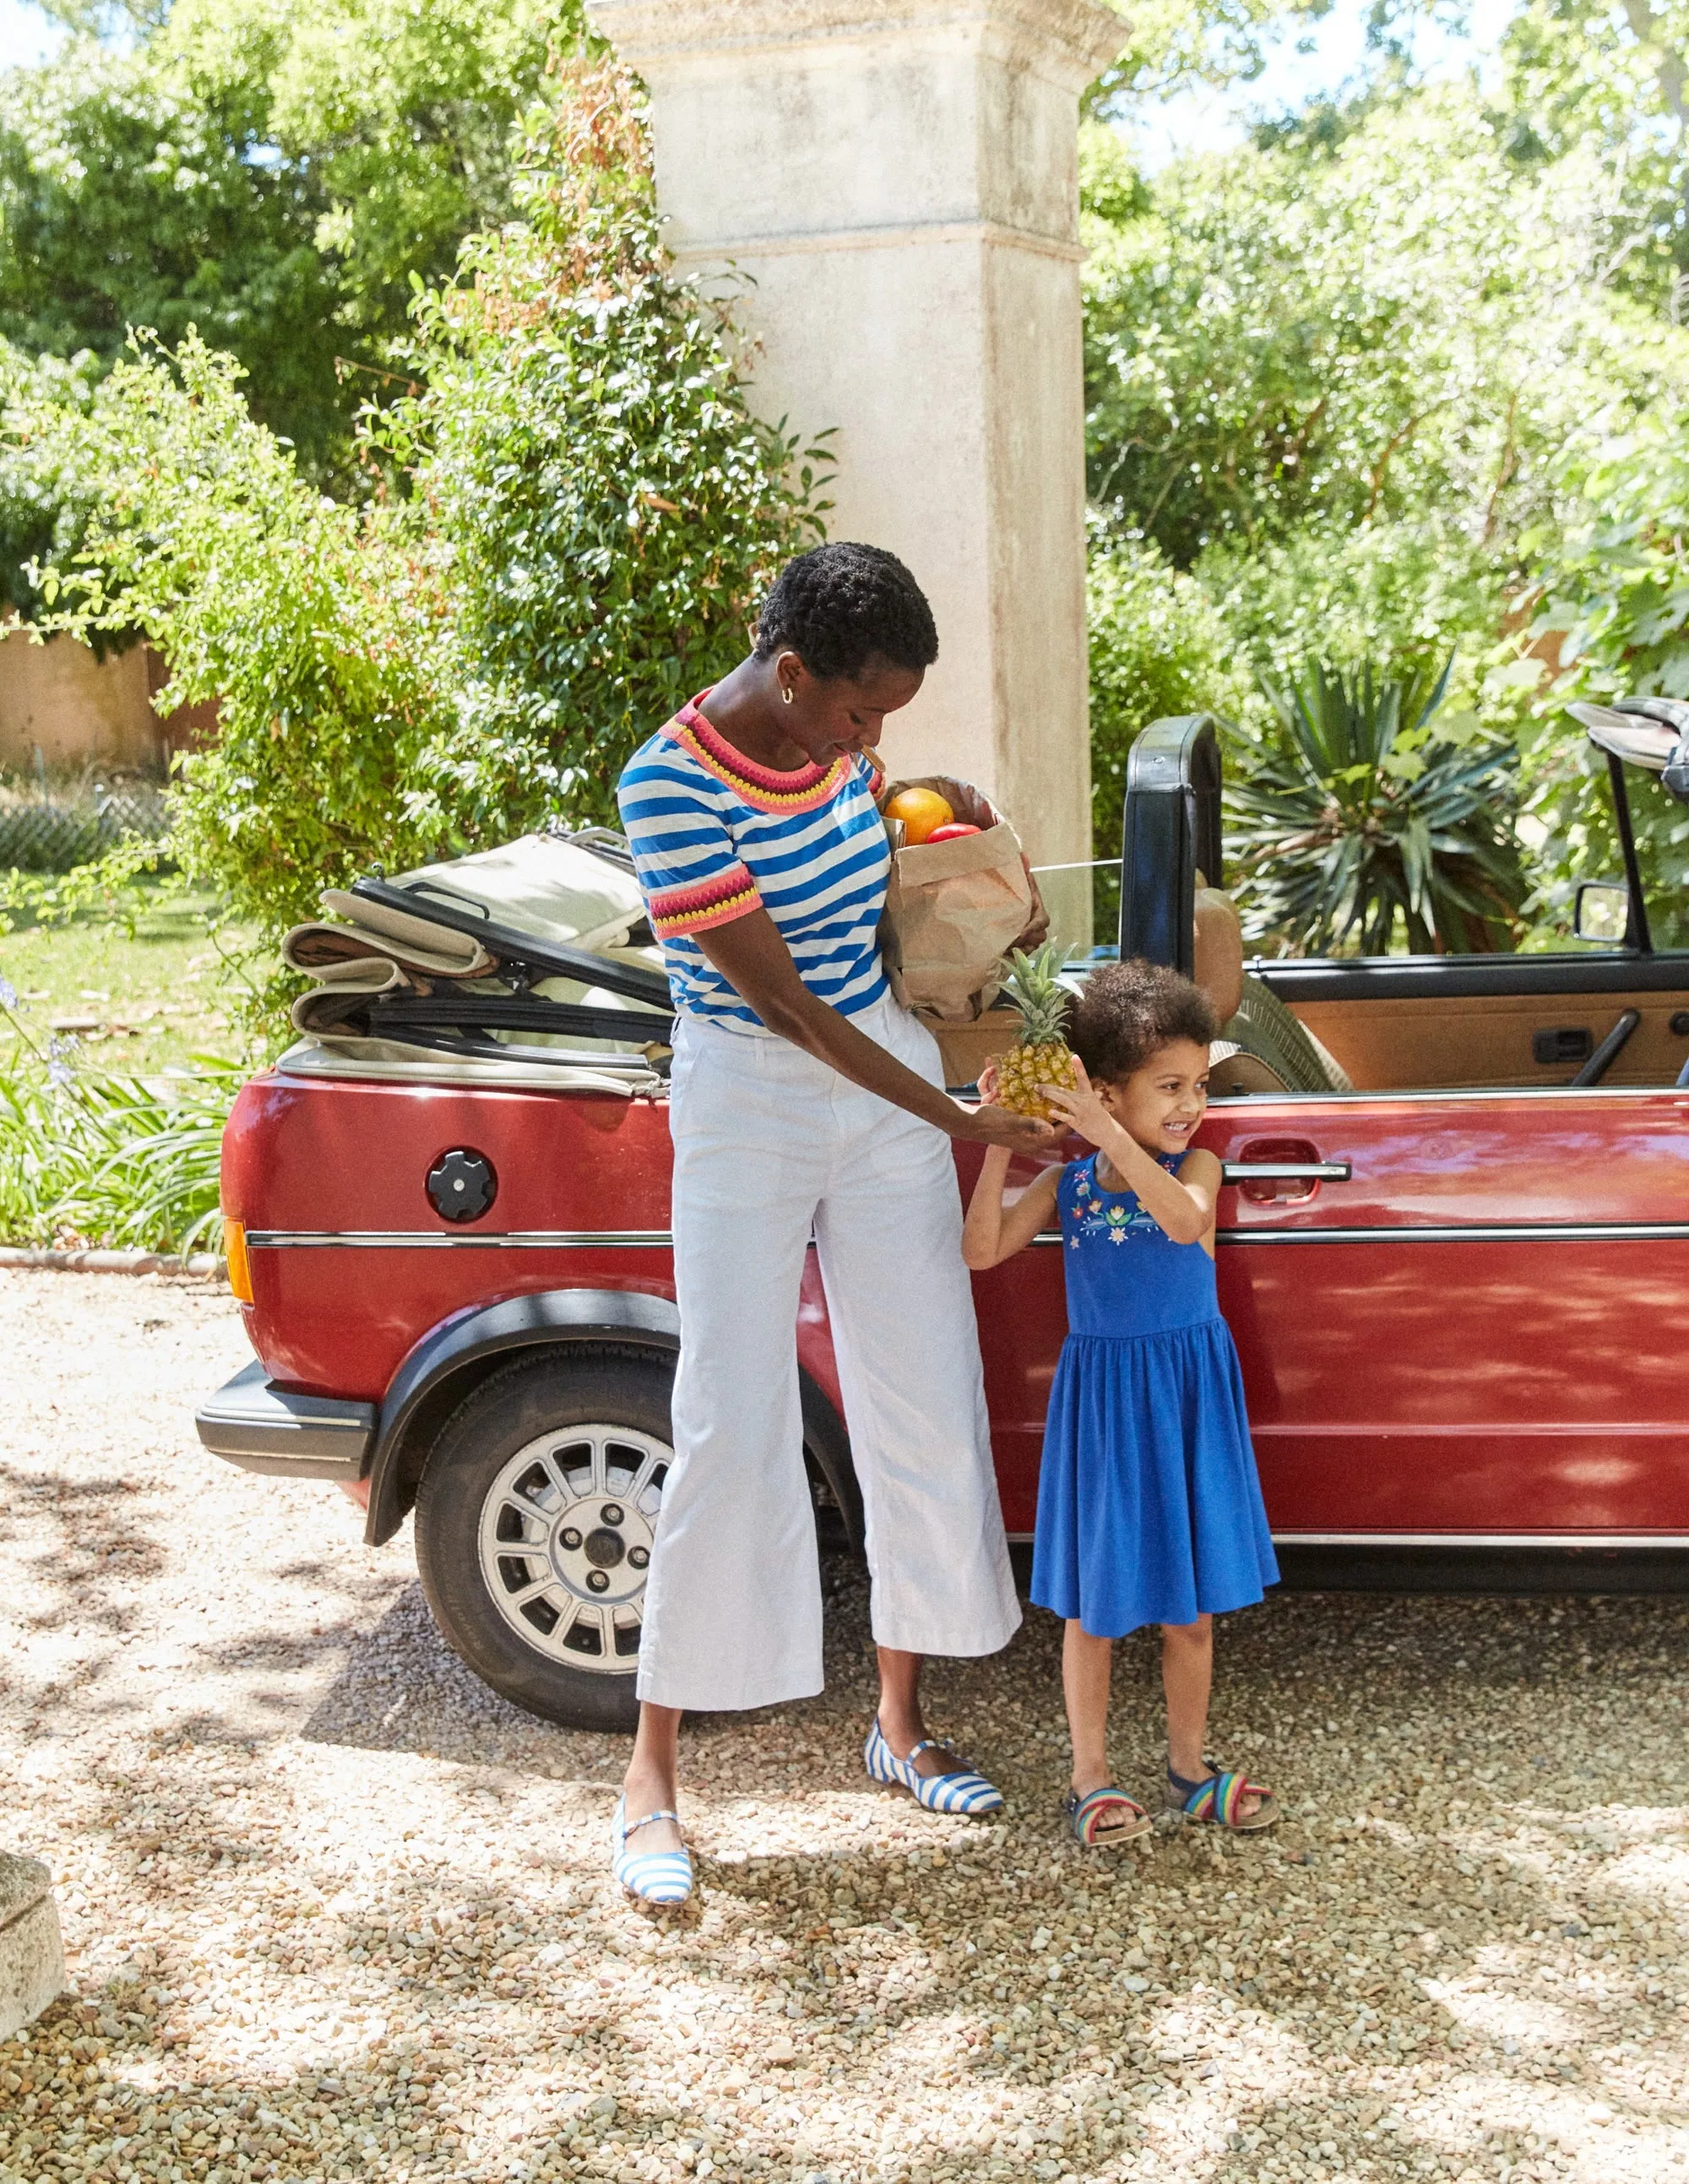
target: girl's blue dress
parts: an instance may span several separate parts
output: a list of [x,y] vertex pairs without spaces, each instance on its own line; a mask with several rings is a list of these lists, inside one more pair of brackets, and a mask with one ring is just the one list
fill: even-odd
[[[1201,1244],[1175,1245],[1131,1193],[1110,1193],[1097,1183],[1096,1154],[1065,1167],[1058,1190],[1069,1325],[1052,1385],[1042,1456],[1031,1599],[1095,1636],[1116,1638],[1151,1622],[1178,1624],[1257,1602],[1279,1574],[1259,1488],[1235,1348],[1218,1304],[1214,1263]],[[1183,1155],[1162,1157],[1162,1164],[1176,1174]]]

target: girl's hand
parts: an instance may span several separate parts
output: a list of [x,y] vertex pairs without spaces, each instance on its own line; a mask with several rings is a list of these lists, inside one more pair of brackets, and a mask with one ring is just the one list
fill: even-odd
[[980,1072],[976,1089],[981,1106],[988,1106],[995,1104],[999,1073],[996,1061],[989,1060]]
[[1063,1125],[1100,1148],[1118,1134],[1119,1126],[1091,1085],[1083,1062],[1075,1056],[1073,1061],[1074,1083],[1068,1085],[1043,1084],[1039,1088],[1062,1118]]

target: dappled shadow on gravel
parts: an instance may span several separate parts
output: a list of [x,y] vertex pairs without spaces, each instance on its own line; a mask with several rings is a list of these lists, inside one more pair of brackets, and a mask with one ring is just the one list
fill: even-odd
[[351,1635],[338,1673],[299,1730],[309,1741],[383,1751],[404,1751],[470,1763],[549,1773],[579,1742],[578,1733],[562,1731],[519,1710],[483,1684],[446,1645],[430,1614],[419,1583],[404,1586],[374,1627]]
[[[854,1564],[828,1563],[828,1691],[805,1704],[688,1724],[682,1785],[702,1885],[683,1918],[649,1914],[624,1902],[607,1875],[606,1827],[627,1742],[534,1723],[482,1691],[432,1630],[404,1548],[366,1551],[343,1497],[307,1482],[251,1480],[208,1462],[192,1440],[192,1401],[240,1362],[232,1316],[141,1284],[0,1279],[0,1355],[25,1361],[0,1429],[0,1841],[49,1859],[77,1994],[29,2039],[0,2043],[0,2184],[78,2177],[108,2184],[684,2183],[688,2177],[772,2184],[1683,2184],[1689,2098],[1689,1798],[1682,1701],[1689,1610],[1680,1600],[1483,1601],[1296,1594],[1224,1623],[1211,1749],[1279,1788],[1290,1817],[1264,1839],[1159,1830],[1146,1849],[1087,1858],[1065,1839],[1057,1808],[1066,1770],[1056,1622],[1038,1612],[1000,1657],[930,1665],[930,1724],[993,1771],[1009,1807],[988,1825],[945,1821],[865,1783],[859,1754],[873,1697],[865,1584]],[[1120,1646],[1112,1756],[1125,1787],[1153,1800],[1162,1754],[1152,1639]],[[139,1528],[157,1558],[98,1552]],[[142,1336],[142,1315],[170,1318],[170,1346]]]
[[144,1490],[131,1479],[105,1474],[65,1478],[50,1469],[33,1470],[0,1461],[0,1555],[22,1540],[27,1529],[33,1536],[23,1551],[19,1574],[27,1584],[26,1605],[14,1600],[14,1612],[29,1630],[49,1631],[68,1620],[109,1632],[127,1631],[136,1621],[134,1603],[100,1580],[114,1579],[129,1585],[157,1576],[166,1556],[154,1529],[140,1522],[135,1500]]

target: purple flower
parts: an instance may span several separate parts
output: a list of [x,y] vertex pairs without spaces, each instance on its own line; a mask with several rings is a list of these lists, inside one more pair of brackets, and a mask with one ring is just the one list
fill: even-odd
[[3,976],[0,976],[0,1006],[8,1011],[14,1009],[17,1006],[18,997],[15,989]]

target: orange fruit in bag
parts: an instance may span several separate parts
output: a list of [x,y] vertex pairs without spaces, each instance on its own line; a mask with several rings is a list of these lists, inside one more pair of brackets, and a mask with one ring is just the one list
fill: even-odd
[[935,829],[952,823],[955,812],[946,799],[932,790],[917,787],[902,789],[882,807],[884,817],[902,822],[906,847],[923,844]]

